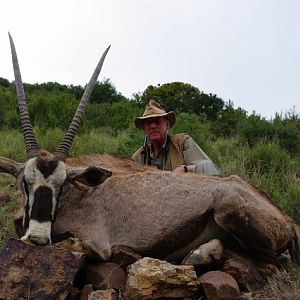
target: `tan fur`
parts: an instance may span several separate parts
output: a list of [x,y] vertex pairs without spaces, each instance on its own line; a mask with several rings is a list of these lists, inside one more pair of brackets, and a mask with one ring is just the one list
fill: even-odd
[[113,172],[113,174],[125,174],[148,171],[159,172],[157,169],[149,166],[144,166],[139,163],[127,158],[116,157],[109,155],[103,154],[105,155],[83,155],[78,157],[72,158],[67,158],[66,164],[71,167],[98,166],[103,167],[101,168],[107,169]]
[[[105,260],[109,259],[111,252],[111,247],[115,245],[126,245],[145,255],[150,255],[173,259],[182,259],[193,249],[215,238],[219,238],[223,241],[230,240],[236,240],[241,247],[259,257],[273,257],[279,254],[296,242],[296,238],[293,221],[276,205],[265,195],[236,176],[227,177],[217,177],[194,174],[176,174],[142,166],[132,160],[112,157],[107,155],[85,156],[67,160],[67,166],[100,166],[113,172],[113,176],[96,188],[91,188],[87,191],[77,190],[74,186],[70,185],[66,188],[61,200],[61,205],[54,228],[56,232],[70,231],[92,247]],[[199,225],[197,236],[192,236],[177,248],[172,248],[172,243],[176,244],[172,237],[179,240],[187,236],[184,226],[190,227],[198,221]],[[158,243],[163,242],[167,237],[170,241],[159,248]],[[165,254],[166,247],[170,247],[170,252]],[[178,230],[182,230],[182,236],[178,235]]]

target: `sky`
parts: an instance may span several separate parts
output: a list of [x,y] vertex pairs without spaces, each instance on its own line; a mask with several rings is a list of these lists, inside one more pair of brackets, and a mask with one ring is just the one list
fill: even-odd
[[109,78],[119,92],[130,99],[134,93],[142,92],[150,85],[156,85],[178,81],[191,84],[205,93],[215,94],[226,102],[232,101],[235,108],[241,107],[249,113],[254,112],[270,120],[278,113],[285,113],[294,110],[300,114],[300,1],[295,0],[82,0],[11,0],[1,1],[0,34],[0,77],[13,81],[13,75],[8,35],[8,31],[12,35],[17,51],[23,82],[32,83],[57,82],[61,84],[86,85],[102,53],[107,46],[111,46],[98,81]]

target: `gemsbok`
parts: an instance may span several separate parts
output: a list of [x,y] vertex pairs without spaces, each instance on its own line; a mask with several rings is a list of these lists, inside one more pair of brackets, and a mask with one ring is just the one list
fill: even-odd
[[22,240],[27,240],[39,245],[46,245],[51,243],[55,236],[69,232],[87,245],[105,261],[110,259],[113,246],[124,245],[129,247],[144,256],[180,261],[200,246],[212,240],[217,239],[226,245],[234,245],[258,257],[274,258],[288,248],[294,259],[299,259],[298,241],[294,222],[266,195],[236,176],[222,177],[193,174],[178,174],[143,166],[131,160],[104,155],[83,156],[75,158],[66,158],[80,124],[81,119],[109,48],[105,50],[86,88],[70,126],[54,154],[39,149],[29,116],[15,46],[10,35],[10,40],[20,118],[26,147],[27,159],[25,163],[19,163],[7,158],[0,157],[0,172],[7,173],[17,178],[18,185],[23,195],[23,231]]

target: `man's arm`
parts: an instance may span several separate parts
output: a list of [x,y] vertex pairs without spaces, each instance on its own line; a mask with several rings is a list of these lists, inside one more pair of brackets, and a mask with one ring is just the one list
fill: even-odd
[[186,135],[183,145],[183,156],[185,161],[185,165],[180,166],[175,169],[174,172],[179,172],[181,173],[186,172],[190,172],[206,174],[211,175],[221,175],[221,171],[211,160],[199,146],[190,136]]

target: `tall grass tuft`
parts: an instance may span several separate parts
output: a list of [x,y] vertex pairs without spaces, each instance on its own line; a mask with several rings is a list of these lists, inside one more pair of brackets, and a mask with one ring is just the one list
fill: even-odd
[[2,156],[19,161],[24,161],[24,160],[26,156],[25,151],[25,147],[22,133],[18,130],[10,129],[11,130],[6,129],[4,130],[0,130],[0,156]]
[[20,194],[17,188],[15,178],[8,176],[4,174],[0,174],[0,192],[4,192],[9,194],[11,198],[11,201],[5,204],[0,205],[0,248],[1,249],[6,241],[11,237],[16,236],[14,229],[13,219],[16,215],[19,208],[19,204],[17,198]]
[[283,273],[277,274],[269,278],[268,277],[268,282],[264,288],[261,292],[257,293],[260,297],[257,299],[263,299],[286,300],[300,300],[300,279],[299,275],[300,271],[299,267],[293,266],[288,273]]
[[247,162],[247,168],[251,172],[260,174],[273,173],[287,173],[288,165],[290,160],[290,156],[287,151],[283,149],[275,142],[259,142],[254,148],[250,148],[248,155]]
[[215,141],[210,143],[207,153],[212,160],[220,167],[224,176],[237,175],[247,180],[249,179],[248,172],[246,165],[247,154],[249,150],[245,145],[241,144],[238,138],[230,138],[226,139],[220,138]]

